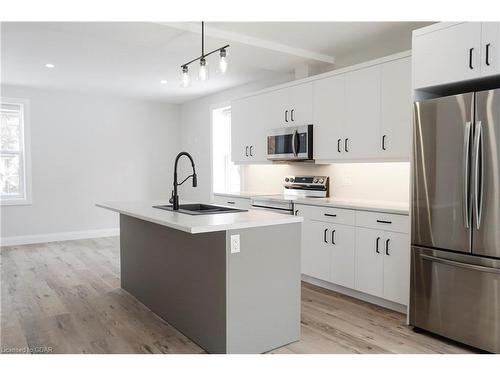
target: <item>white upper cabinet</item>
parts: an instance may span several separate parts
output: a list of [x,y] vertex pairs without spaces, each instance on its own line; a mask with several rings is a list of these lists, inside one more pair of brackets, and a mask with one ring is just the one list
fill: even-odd
[[377,157],[377,150],[379,142],[380,124],[380,66],[374,66],[372,67],[351,72],[346,74],[346,104],[345,123],[343,149],[348,159],[367,159],[373,157]]
[[496,22],[486,22],[481,25],[482,29],[481,46],[481,75],[484,76],[496,75],[500,74],[500,23]]
[[416,30],[413,36],[413,82],[416,89],[473,79],[481,77],[482,60],[481,23],[473,22],[466,22],[462,23],[443,23],[437,26]]
[[410,147],[412,116],[411,75],[411,58],[405,58],[386,63],[381,66],[381,124],[378,147],[381,158],[410,159]]
[[270,124],[271,128],[278,128],[282,126],[298,126],[312,124],[312,82],[298,85],[276,90],[269,93],[268,97],[270,105]]
[[236,163],[260,163],[267,162],[267,130],[269,116],[268,113],[269,105],[267,95],[258,95],[233,101],[231,104],[231,151],[232,161]]
[[313,144],[314,158],[320,160],[342,159],[344,155],[344,138],[343,129],[345,121],[345,75],[338,75],[313,82],[313,111],[314,117]]
[[313,123],[313,99],[312,82],[299,85],[293,86],[288,89],[289,91],[290,125],[295,126],[299,126],[308,125]]

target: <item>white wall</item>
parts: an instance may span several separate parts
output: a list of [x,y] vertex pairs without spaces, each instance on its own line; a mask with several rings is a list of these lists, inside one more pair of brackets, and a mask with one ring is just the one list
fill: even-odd
[[[292,75],[282,75],[276,74],[276,78],[272,80],[253,83],[225,91],[183,104],[181,110],[181,141],[182,149],[188,152],[193,156],[196,166],[198,177],[198,188],[193,188],[189,181],[179,189],[179,194],[182,199],[186,199],[203,202],[209,202],[211,198],[212,183],[211,162],[211,110],[215,108],[224,106],[229,104],[232,99],[250,92],[256,91],[288,81],[292,79]],[[190,170],[190,165],[188,160],[182,160],[179,169],[179,178],[191,173]]]
[[327,165],[315,165],[303,163],[272,165],[254,165],[243,167],[244,190],[251,192],[281,193],[283,177],[287,175],[325,175],[330,177],[330,196],[341,198],[403,202],[409,202],[410,166],[407,161],[397,163],[342,163]]
[[78,93],[2,86],[2,96],[30,99],[31,111],[32,190],[33,204],[28,206],[2,206],[1,221],[2,237],[25,236],[63,232],[83,231],[118,227],[118,215],[96,207],[95,202],[119,200],[137,200],[167,198],[172,181],[172,161],[179,150],[179,135],[180,107],[176,105]]

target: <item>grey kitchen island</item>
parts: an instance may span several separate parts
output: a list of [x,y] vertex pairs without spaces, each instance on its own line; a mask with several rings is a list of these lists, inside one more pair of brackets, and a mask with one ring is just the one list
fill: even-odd
[[154,312],[210,353],[262,353],[290,343],[300,339],[300,267],[301,217],[262,211],[250,210],[246,212],[223,213],[207,215],[191,215],[152,208],[157,204],[165,202],[110,202],[96,205],[120,213],[120,240],[121,286]]

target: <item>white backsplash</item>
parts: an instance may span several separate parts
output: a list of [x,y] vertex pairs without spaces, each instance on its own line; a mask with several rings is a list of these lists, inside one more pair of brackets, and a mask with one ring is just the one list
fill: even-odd
[[242,166],[243,185],[242,190],[253,192],[278,193],[282,191],[282,180],[285,175],[325,175],[330,177],[330,196],[340,198],[402,202],[409,202],[410,166],[409,162],[399,162],[397,163],[342,163],[327,165],[319,165],[302,163],[290,164],[258,165]]

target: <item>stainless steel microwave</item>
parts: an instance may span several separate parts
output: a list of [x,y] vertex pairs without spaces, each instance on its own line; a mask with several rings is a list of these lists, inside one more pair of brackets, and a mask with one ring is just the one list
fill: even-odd
[[267,159],[281,161],[291,160],[300,161],[313,159],[313,125],[303,125],[305,126],[289,127],[284,127],[272,130],[268,133],[267,142]]

